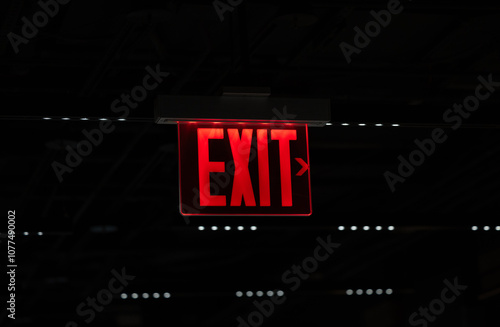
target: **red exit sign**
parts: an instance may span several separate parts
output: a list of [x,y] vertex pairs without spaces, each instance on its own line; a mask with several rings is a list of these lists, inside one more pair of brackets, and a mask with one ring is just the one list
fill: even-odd
[[216,123],[178,122],[179,142],[180,210],[182,215],[300,215],[307,216],[312,214],[309,165],[308,133],[306,124],[262,123]]

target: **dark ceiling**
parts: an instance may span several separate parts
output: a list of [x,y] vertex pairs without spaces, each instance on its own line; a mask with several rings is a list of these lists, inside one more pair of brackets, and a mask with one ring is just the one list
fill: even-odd
[[[355,45],[356,26],[363,30],[374,18],[370,11],[387,10],[390,1],[218,1],[223,6],[236,5],[220,18],[211,1],[68,1],[42,0],[53,13],[35,32],[25,25],[43,9],[36,0],[7,0],[0,2],[0,179],[3,220],[0,224],[2,256],[7,256],[7,210],[16,210],[16,326],[238,326],[237,317],[246,318],[257,309],[253,302],[270,298],[254,294],[258,291],[283,290],[287,299],[261,322],[266,326],[425,326],[408,322],[412,313],[440,298],[447,281],[468,285],[428,326],[492,326],[500,324],[500,223],[496,215],[500,208],[500,93],[500,43],[500,5],[468,1],[402,1],[397,14],[346,61],[341,44]],[[154,100],[157,95],[226,96],[229,89],[269,89],[272,97],[330,99],[331,124],[309,129],[313,215],[306,217],[182,217],[179,212],[178,150],[176,125],[155,125]],[[76,146],[84,137],[83,130],[97,129],[103,117],[112,122],[115,130],[103,136],[102,142],[59,182],[52,164],[65,162],[66,146]],[[419,147],[415,144],[442,130],[448,138],[392,191],[386,179],[387,172],[398,173],[399,163]],[[313,255],[320,237],[341,245],[293,291],[281,276],[290,268]],[[75,308],[107,287],[115,269],[136,277],[88,322]],[[113,102],[142,83],[148,70],[158,68],[166,76],[124,118],[113,109]],[[456,114],[445,113],[456,105],[470,106],[478,96],[478,84],[488,96],[472,111],[463,111],[460,125]],[[0,327],[14,323],[1,307]],[[367,290],[383,289],[384,295],[366,295]],[[9,296],[6,278],[0,294]]]

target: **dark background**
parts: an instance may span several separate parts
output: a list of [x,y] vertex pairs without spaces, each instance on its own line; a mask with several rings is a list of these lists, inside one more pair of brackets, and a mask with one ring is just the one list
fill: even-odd
[[[372,18],[369,11],[386,9],[387,1],[244,1],[232,12],[226,12],[222,23],[210,1],[122,1],[72,0],[16,54],[6,36],[11,32],[21,34],[23,15],[30,20],[40,8],[34,0],[8,0],[0,2],[0,174],[2,262],[6,261],[7,210],[16,210],[17,305],[16,326],[64,326],[73,319],[80,326],[87,325],[74,309],[108,285],[113,268],[137,276],[125,290],[127,300],[117,295],[89,325],[96,326],[237,326],[237,316],[247,317],[255,308],[252,302],[268,297],[236,297],[236,292],[283,289],[288,299],[263,321],[265,326],[408,326],[408,316],[440,295],[446,278],[469,286],[430,326],[497,326],[500,295],[500,231],[494,230],[499,223],[500,123],[498,89],[454,132],[442,118],[444,112],[474,92],[479,74],[500,81],[499,38],[500,5],[468,1],[402,1],[403,9],[348,65],[338,45],[343,42],[353,43],[355,25],[362,29]],[[309,128],[313,216],[305,217],[195,217],[185,220],[178,212],[178,180],[177,133],[175,125],[155,125],[153,105],[155,95],[187,95],[221,96],[227,87],[268,87],[276,97],[330,98],[332,126]],[[64,163],[65,145],[76,145],[83,137],[81,130],[96,128],[103,116],[113,121],[116,127],[60,184],[51,166],[54,160]],[[415,149],[414,140],[428,138],[435,127],[443,127],[449,138],[392,193],[382,175],[387,171],[397,172],[399,154],[406,158]],[[317,244],[316,238],[329,236],[342,246],[293,292],[281,280],[282,273],[312,254]],[[142,82],[146,65],[171,73],[123,122],[110,109],[110,103]],[[392,295],[346,295],[346,289],[393,289]],[[152,299],[153,292],[170,292],[171,298]],[[0,325],[11,325],[3,304]],[[0,296],[8,295],[6,283],[2,282]],[[136,291],[140,299],[129,298]]]

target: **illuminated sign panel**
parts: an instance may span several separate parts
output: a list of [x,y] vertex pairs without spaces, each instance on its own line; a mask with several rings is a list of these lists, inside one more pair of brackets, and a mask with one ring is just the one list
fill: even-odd
[[182,215],[311,215],[311,205],[307,124],[259,123],[218,123],[178,122],[179,142],[180,210]]

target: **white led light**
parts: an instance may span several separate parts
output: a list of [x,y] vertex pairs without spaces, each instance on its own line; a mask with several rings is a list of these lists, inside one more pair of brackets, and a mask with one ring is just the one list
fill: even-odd
[[244,227],[242,226],[238,226],[238,230],[240,230],[240,231],[244,229]]
[[374,125],[378,127],[383,126],[383,124],[378,123]]
[[398,124],[392,124],[393,127],[397,127],[401,125]]
[[247,297],[249,297],[253,296],[253,292],[251,291],[247,291],[246,293]]
[[214,231],[218,229],[218,227],[217,226],[213,226],[210,228]]
[[273,291],[269,291],[265,294],[267,294],[267,296],[273,296],[274,294],[274,292]]
[[377,295],[379,295],[383,294],[383,290],[381,289],[377,289],[376,292]]
[[474,231],[477,231],[478,229],[478,227],[476,226],[472,226],[472,230]]
[[37,234],[40,236],[44,235],[43,234],[43,232],[38,232]]
[[392,231],[393,229],[394,231],[394,226],[388,226],[388,230]]
[[358,289],[357,291],[356,289],[356,294],[358,295],[362,295],[363,294],[363,290],[362,289]]
[[353,293],[354,293],[352,289],[348,289],[346,292],[347,295],[353,295]]
[[383,229],[382,228],[381,226],[376,226],[376,228],[375,229],[379,231]]
[[122,293],[121,296],[122,299],[127,299],[128,296],[126,295],[128,294]]
[[331,126],[333,124],[331,123],[326,123],[327,126]]
[[338,226],[338,229],[342,231],[346,228],[343,226]]
[[387,289],[386,292],[387,295],[391,295],[393,292],[393,290],[391,289]]
[[284,294],[285,293],[281,290],[277,291],[277,293],[278,296],[283,296]]
[[250,229],[254,231],[258,228],[255,226],[251,226]]
[[354,230],[352,231],[357,230],[357,226],[351,226],[351,230]]
[[169,294],[171,293],[165,292],[164,294],[164,298],[170,298],[171,295]]
[[85,121],[89,119],[87,118],[80,118],[80,120],[81,120]]
[[138,294],[136,293],[132,293],[131,297],[134,299],[137,299],[138,298]]
[[367,125],[363,123],[359,123],[361,124],[358,124],[358,126],[365,126]]
[[366,292],[367,295],[372,295],[373,294],[373,290],[371,289],[367,289]]
[[153,293],[153,297],[156,299],[158,299],[160,296],[160,294],[158,293]]
[[347,123],[343,123],[340,125],[345,126],[349,126],[349,124]]
[[486,231],[490,230],[490,227],[488,226],[484,226],[483,230],[484,229]]
[[99,118],[99,120],[104,121],[109,120],[106,118]]
[[496,226],[496,228],[494,228],[498,231],[500,231],[500,226]]
[[202,231],[206,228],[203,226],[198,226],[198,228],[201,232]]
[[227,230],[227,231],[231,229],[231,227],[229,226],[225,226],[225,230]]
[[261,291],[257,291],[256,294],[259,298],[260,297],[264,295],[265,294]]
[[366,231],[370,229],[370,227],[368,226],[364,226],[363,229],[364,230]]
[[237,297],[242,297],[243,295],[244,294],[240,291],[237,291],[236,294]]
[[125,121],[127,120],[123,118],[119,118],[118,121]]
[[144,299],[145,299],[149,298],[149,294],[147,293],[143,293],[142,295]]
[[30,234],[27,232],[22,233],[26,236]]
[[47,117],[43,117],[43,120],[50,120],[53,118]]
[[60,119],[64,120],[70,120],[70,118],[66,117]]

